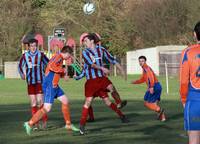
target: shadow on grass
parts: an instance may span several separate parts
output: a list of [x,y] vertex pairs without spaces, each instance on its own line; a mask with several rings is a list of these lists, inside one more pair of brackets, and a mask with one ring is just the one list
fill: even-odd
[[[48,126],[46,130],[34,131],[31,137],[26,136],[23,127],[23,122],[26,121],[30,118],[29,106],[28,104],[14,105],[0,105],[0,127],[1,131],[0,136],[0,144],[9,144],[14,143],[27,144],[36,143],[41,144],[52,143],[83,144],[100,144],[104,143],[111,144],[137,144],[169,144],[167,143],[176,144],[182,144],[187,143],[187,138],[180,136],[184,134],[183,127],[183,118],[182,109],[178,101],[164,101],[162,105],[166,110],[168,120],[163,123],[157,120],[156,119],[156,114],[153,112],[146,109],[143,105],[143,101],[128,101],[128,105],[124,108],[122,110],[127,116],[131,122],[123,125],[117,115],[104,105],[100,100],[96,100],[93,104],[95,119],[95,123],[87,123],[86,127],[87,131],[87,135],[81,136],[77,133],[67,132],[64,128],[64,122],[61,111],[61,107],[59,103],[55,103],[52,110],[49,114]],[[73,122],[77,127],[80,119],[83,101],[78,100],[74,101],[71,101],[71,114]]]

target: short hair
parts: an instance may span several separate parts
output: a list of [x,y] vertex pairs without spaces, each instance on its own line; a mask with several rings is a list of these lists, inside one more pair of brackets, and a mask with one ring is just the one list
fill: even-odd
[[83,38],[82,40],[83,42],[86,37],[90,40],[94,40],[94,43],[97,44],[100,40],[100,38],[94,33],[90,33],[84,37]]
[[145,56],[139,56],[138,61],[140,59],[144,59],[146,61],[147,60]]
[[65,46],[61,49],[61,53],[67,53],[72,54],[73,52],[73,51],[72,47],[68,46]]
[[195,34],[196,32],[197,40],[200,41],[200,21],[195,25],[194,30]]
[[36,39],[31,39],[28,41],[28,45],[29,47],[31,43],[36,43],[36,46],[38,46],[38,40]]

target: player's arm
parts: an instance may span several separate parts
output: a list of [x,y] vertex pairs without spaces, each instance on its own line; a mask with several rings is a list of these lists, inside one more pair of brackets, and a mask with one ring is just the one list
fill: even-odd
[[140,84],[145,82],[145,76],[143,75],[145,75],[143,71],[142,77],[141,75],[140,79],[136,80],[131,83],[135,84]]
[[150,68],[149,66],[146,70],[147,79],[148,79],[149,88],[153,88],[155,83],[154,77],[154,73],[153,72]]
[[188,61],[187,48],[186,50],[182,52],[180,66],[180,91],[181,101],[183,105],[185,105],[187,97],[188,92],[189,78],[189,65]]
[[122,67],[112,55],[104,48],[102,48],[103,52],[103,55],[107,61],[110,61],[108,62],[114,65],[116,65],[117,69],[119,69],[122,75],[123,75],[126,81],[126,74],[123,68]]
[[105,74],[108,74],[109,72],[109,70],[103,67],[96,65],[92,60],[89,55],[86,51],[83,51],[82,56],[83,54],[84,61],[86,64],[96,69],[102,70]]
[[23,54],[19,61],[18,67],[18,71],[20,75],[20,76],[24,81],[25,79],[25,75],[23,69],[23,68],[25,64],[25,55]]
[[84,76],[85,78],[85,70],[83,70],[80,72],[82,73],[77,76],[74,76],[75,81],[76,80],[79,80],[83,78]]
[[42,57],[42,62],[45,67],[46,67],[49,61],[49,60],[45,54],[43,53],[41,53]]

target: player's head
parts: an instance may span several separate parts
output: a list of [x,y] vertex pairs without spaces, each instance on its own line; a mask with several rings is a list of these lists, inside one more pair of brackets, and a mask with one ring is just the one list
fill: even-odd
[[197,40],[200,41],[200,22],[199,22],[195,25],[194,30],[194,34]]
[[61,50],[61,54],[64,59],[68,59],[70,56],[71,58],[71,56],[73,52],[72,47],[68,46],[64,46]]
[[83,40],[84,45],[89,48],[93,47],[92,46],[97,44],[100,40],[96,34],[94,33],[89,33],[88,35],[84,36],[82,40]]
[[147,59],[146,58],[145,56],[141,56],[138,58],[139,62],[139,63],[141,67],[145,64]]
[[36,39],[30,39],[28,43],[29,49],[30,51],[34,53],[36,51],[38,44],[38,40]]

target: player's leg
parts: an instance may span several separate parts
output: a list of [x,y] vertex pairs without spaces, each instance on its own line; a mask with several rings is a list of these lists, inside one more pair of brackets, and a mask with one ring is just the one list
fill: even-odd
[[200,131],[188,131],[189,140],[189,144],[200,144]]
[[155,93],[151,94],[148,89],[146,92],[144,98],[144,106],[149,109],[149,110],[154,111],[158,114],[158,119],[161,121],[166,121],[166,118],[164,109],[160,107],[159,103],[157,102],[160,101],[161,90],[162,90],[160,85],[156,85],[155,87],[154,85],[154,92]]
[[41,118],[42,120],[42,117],[48,113],[51,109],[52,105],[51,103],[44,103],[44,106],[39,110],[35,113],[29,121],[24,123],[24,126],[28,135],[30,135],[32,130],[33,125],[37,123]]
[[[41,84],[37,84],[36,87],[36,91],[37,95],[36,96],[37,100],[37,104],[40,110],[43,106],[44,102],[44,98],[42,90],[42,85]],[[42,127],[45,128],[46,128],[46,124],[48,119],[47,115],[44,115],[44,117],[42,117],[43,124]]]
[[79,131],[79,129],[74,126],[71,122],[70,108],[69,103],[68,97],[64,94],[63,90],[58,86],[57,91],[57,99],[62,103],[61,106],[62,111],[66,126],[65,124],[65,128],[67,128],[67,130]]
[[121,109],[122,108],[125,106],[126,106],[127,102],[126,100],[122,101],[119,94],[117,90],[113,85],[114,84],[110,84],[106,87],[108,88],[106,89],[110,91],[112,96],[115,101],[115,102],[117,105],[117,107]]
[[55,89],[51,87],[53,86],[47,86],[45,87],[44,88],[44,106],[39,110],[35,113],[29,121],[24,123],[24,126],[27,133],[29,136],[31,133],[31,131],[34,124],[35,124],[45,115],[51,110],[51,107],[54,101],[55,93]]
[[93,98],[94,97],[86,97],[85,100],[85,102],[83,106],[82,111],[80,122],[80,133],[81,135],[85,134],[85,127],[88,115],[88,110],[91,105]]
[[94,122],[94,118],[93,107],[91,105],[88,109],[88,117],[87,122]]
[[107,93],[102,91],[100,92],[99,93],[100,97],[102,98],[105,104],[115,112],[116,112],[116,113],[119,117],[123,123],[129,122],[127,118],[125,116],[121,111],[121,110],[118,109],[116,104],[112,103],[109,98]]
[[[199,108],[200,102],[197,100],[187,100],[185,105],[184,112],[184,127],[187,132],[188,132],[189,140],[189,144],[199,144],[200,142],[200,106]],[[195,96],[199,95],[199,93],[197,92],[189,91],[188,93],[188,97]]]

